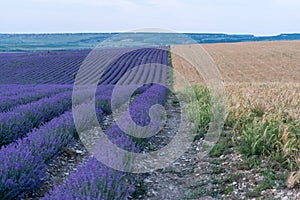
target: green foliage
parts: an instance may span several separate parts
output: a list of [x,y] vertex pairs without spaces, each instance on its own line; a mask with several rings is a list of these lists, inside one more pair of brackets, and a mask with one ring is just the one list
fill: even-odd
[[288,120],[284,117],[272,114],[265,114],[261,117],[256,113],[247,113],[237,121],[234,127],[234,134],[236,142],[238,146],[238,150],[244,155],[248,157],[255,155],[259,156],[270,157],[275,161],[285,164],[291,169],[299,168],[299,162],[297,162],[299,149],[300,129],[299,123],[297,123],[294,121]]
[[174,78],[174,73],[172,61],[172,57],[171,52],[168,52],[168,66],[171,68],[168,68],[167,75],[168,73],[168,77],[172,77],[167,79],[167,84],[168,88],[173,88],[174,84],[174,80],[173,76]]
[[220,138],[218,142],[217,142],[209,153],[209,156],[212,157],[220,157],[222,155],[228,154],[231,150],[230,148],[234,146],[231,139],[230,135],[228,134],[223,133]]
[[187,89],[180,93],[179,94],[182,100],[183,99],[187,104],[187,110],[189,117],[189,118],[194,124],[194,129],[197,134],[197,139],[203,137],[208,128],[208,126],[211,120],[212,116],[211,96],[208,88],[204,86],[200,85],[197,85]]
[[227,145],[223,142],[218,142],[209,153],[209,156],[212,157],[218,157],[222,155],[223,155],[227,148]]
[[147,185],[144,185],[146,184],[142,181],[138,181],[135,185],[135,190],[131,196],[132,198],[137,199],[146,194],[147,189]]
[[250,170],[254,168],[255,167],[259,166],[261,162],[259,157],[255,155],[256,156],[252,156],[248,157],[248,158],[236,163],[236,167],[240,170]]
[[241,133],[240,146],[239,148],[240,152],[247,156],[255,155],[259,155],[268,156],[274,154],[280,153],[280,145],[278,142],[280,139],[280,130],[279,125],[277,121],[271,118],[266,118],[261,120],[254,117],[252,123],[245,123],[241,125],[242,129]]

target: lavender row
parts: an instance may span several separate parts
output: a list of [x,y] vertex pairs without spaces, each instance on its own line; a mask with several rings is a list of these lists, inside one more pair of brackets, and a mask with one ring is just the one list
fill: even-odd
[[36,89],[36,85],[24,85],[8,84],[1,84],[0,87],[0,94],[2,97],[5,96],[17,95],[18,94],[21,92],[27,92],[34,91]]
[[[123,55],[118,63],[113,64],[114,67],[110,67],[105,71],[103,76],[100,80],[100,82],[105,84],[108,83],[116,84],[119,80],[122,84],[128,85],[126,84],[142,84],[151,83],[147,80],[152,80],[157,79],[162,82],[161,75],[160,75],[162,68],[159,67],[156,71],[152,70],[154,66],[153,65],[163,66],[167,66],[168,64],[167,60],[163,58],[167,58],[168,52],[169,51],[157,48],[145,48],[129,52]],[[130,70],[135,69],[132,71]]]
[[[40,187],[44,180],[46,179],[45,174],[46,163],[56,155],[63,151],[66,147],[74,142],[74,137],[78,137],[76,134],[76,129],[73,120],[72,112],[69,111],[58,117],[53,119],[39,128],[31,131],[28,136],[2,148],[0,152],[0,199],[12,199],[36,188]],[[104,107],[108,103],[106,95],[110,95],[111,86],[103,86],[99,88],[96,98],[97,109],[96,111],[98,119],[102,121],[103,114],[101,104],[105,102]],[[75,108],[74,110],[80,112],[81,120],[81,129],[84,130],[91,123],[88,121],[91,117],[91,111],[87,109],[87,105],[83,104]]]
[[[12,199],[16,197],[20,197],[25,193],[40,187],[47,178],[45,175],[46,165],[49,160],[60,153],[69,145],[73,143],[78,136],[77,135],[76,128],[73,119],[73,113],[69,111],[58,117],[53,119],[38,129],[35,129],[30,132],[27,137],[20,139],[15,143],[2,147],[0,154],[0,199]],[[87,104],[85,103],[76,107],[73,111],[80,113],[81,119],[79,129],[84,130],[91,127],[86,125],[91,125],[92,112],[88,108]],[[99,121],[103,120],[103,112],[101,107],[97,107],[96,113]],[[97,101],[102,101],[100,96],[96,97]]]
[[[57,52],[49,52],[51,53],[44,52],[34,53],[0,54],[1,58],[0,63],[1,69],[3,69],[3,74],[12,74],[8,77],[0,75],[1,83],[32,84],[42,83],[46,84],[50,83],[55,84],[68,83],[72,83],[72,74],[78,70],[82,62],[86,57],[90,51],[59,51]],[[57,81],[60,77],[68,78],[64,81],[66,82]]]
[[[7,144],[25,136],[26,133],[32,129],[38,127],[42,124],[70,109],[72,105],[77,105],[92,98],[88,89],[82,91],[80,95],[76,99],[72,98],[72,92],[70,91],[64,92],[53,96],[49,98],[44,98],[38,101],[16,107],[9,112],[0,113],[0,146]],[[110,113],[110,96],[112,92],[113,86],[111,85],[107,85],[103,86],[99,86],[96,94],[103,99],[96,104],[101,106],[106,113]]]
[[[63,51],[59,52],[49,52],[51,53],[44,52],[36,53],[0,54],[0,65],[2,72],[0,75],[0,83],[4,84],[8,83],[23,84],[72,84],[74,81],[74,73],[76,73],[85,59],[88,55],[89,51]],[[97,64],[102,63],[110,57],[112,58],[119,54],[118,59],[108,59],[110,62],[105,65],[106,69],[101,69],[104,75],[100,80],[100,84],[115,84],[126,72],[134,67],[144,64],[150,63],[167,64],[166,60],[168,49],[148,48],[142,48],[140,49],[108,49],[104,50],[99,54],[104,56],[93,58],[90,68],[97,68]],[[86,77],[92,77],[97,73],[86,72]]]
[[[85,165],[78,168],[76,172],[73,172],[63,184],[59,185],[55,185],[53,190],[42,199],[45,200],[76,199],[99,199],[103,200],[118,199],[127,199],[134,190],[134,182],[130,174],[118,171],[108,167],[91,156]],[[110,140],[120,148],[130,151],[139,152],[140,148],[133,141],[128,135],[122,133],[115,124],[105,132],[109,136]],[[110,162],[115,162],[114,165],[124,165],[125,158],[121,157],[113,152],[109,151],[108,148],[101,146],[99,150],[99,154],[107,156]]]
[[155,84],[151,87],[144,93],[135,101],[132,104],[129,109],[130,114],[132,119],[136,124],[140,126],[144,126],[149,124],[151,119],[150,120],[149,114],[148,114],[151,107],[156,104],[163,105],[165,105],[166,100],[169,92],[168,88],[162,85]]
[[[85,165],[78,168],[76,172],[73,172],[63,184],[59,185],[55,185],[53,190],[42,199],[45,200],[78,199],[99,199],[103,200],[118,199],[127,199],[134,190],[134,182],[129,174],[118,171],[108,167],[94,158],[90,157],[90,158]],[[119,130],[117,126],[114,125],[105,132],[109,135],[111,141],[119,147],[125,149],[137,152],[140,151],[139,148],[132,140],[128,135],[124,134]],[[108,151],[105,147],[101,146],[99,152],[104,155],[109,159],[110,157],[110,162],[117,162],[116,165],[124,165],[124,158],[121,158],[113,152]]]
[[59,186],[55,186],[53,191],[49,194],[45,196],[42,200],[53,200],[72,199],[85,200],[83,199],[92,200],[96,200],[127,199],[134,190],[134,182],[131,180],[129,175],[109,168],[98,161],[94,158],[90,158],[87,162],[85,166],[79,167],[77,172],[71,174],[67,180],[64,184]]
[[[105,113],[107,114],[111,114],[112,110],[111,109],[111,99],[114,89],[119,87],[121,86],[109,85],[101,85],[99,86],[98,86],[96,94],[98,97],[99,98],[97,102],[96,100],[96,106],[100,105]],[[144,93],[147,89],[151,87],[151,85],[147,84],[143,86],[134,91],[133,96],[138,95]],[[122,86],[120,87],[124,87],[124,93],[126,93],[126,89],[130,88],[131,87],[135,87],[132,85],[128,85],[126,86]],[[121,97],[125,95],[119,92],[117,95],[118,98],[123,98]],[[125,99],[120,99],[121,103],[122,104],[126,102],[126,98],[124,102],[123,100]]]
[[72,85],[52,85],[46,84],[48,85],[43,84],[39,85],[26,85],[8,84],[4,84],[0,85],[0,95],[2,98],[5,97],[16,96],[14,95],[24,94],[36,91],[40,92],[43,91],[48,90],[49,88],[66,89],[64,90],[72,89]]
[[0,113],[0,146],[11,143],[20,138],[26,135],[31,129],[39,127],[41,124],[46,122],[60,115],[67,110],[71,109],[72,105],[71,96],[73,92],[65,92],[52,96],[54,97],[46,98],[42,99],[36,102],[31,103],[19,106],[9,112]]
[[28,92],[20,92],[17,94],[12,96],[6,97],[4,96],[0,97],[0,112],[8,111],[10,109],[21,104],[26,104],[31,102],[36,101],[43,98],[51,97],[51,96],[64,91],[70,90],[70,88],[62,87],[58,87],[60,88],[55,87],[47,86],[49,87],[42,89],[44,90],[35,90]]
[[[72,173],[68,179],[61,185],[56,185],[52,191],[42,199],[47,200],[54,199],[52,200],[67,199],[101,199],[105,200],[114,199],[127,199],[134,189],[134,183],[128,174],[111,169],[106,166],[94,158],[90,158],[85,166],[80,167],[76,172]],[[134,101],[130,107],[131,114],[134,119],[139,118],[138,122],[142,125],[146,125],[149,121],[148,115],[146,114],[151,106],[158,103],[164,105],[168,93],[168,89],[160,85],[154,85],[151,87],[138,97]],[[126,134],[114,123],[111,127],[106,130],[106,134],[112,142],[117,146],[128,151],[140,152],[140,148],[138,144],[135,144],[133,138]],[[106,147],[101,145],[95,145],[95,152],[98,152],[102,156],[106,156],[108,162],[113,162],[112,165],[126,165],[128,158],[120,157],[113,152],[108,151]]]

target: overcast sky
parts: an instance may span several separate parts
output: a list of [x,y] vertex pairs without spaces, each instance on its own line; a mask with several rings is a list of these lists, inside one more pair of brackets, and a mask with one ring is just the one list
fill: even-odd
[[271,35],[282,33],[300,32],[300,0],[147,0],[50,0],[0,0],[0,33],[26,33],[41,32],[45,33],[62,32],[105,32],[128,31],[136,29],[153,27],[167,29],[178,32],[194,32],[251,33],[257,35]]

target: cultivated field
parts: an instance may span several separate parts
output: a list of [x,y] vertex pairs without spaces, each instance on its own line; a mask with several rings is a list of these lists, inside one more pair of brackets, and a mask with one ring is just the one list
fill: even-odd
[[[165,66],[169,66],[168,53],[168,48],[159,49],[155,48],[144,48],[140,49],[110,49],[92,54],[93,58],[89,60],[88,66],[89,70],[84,70],[78,75],[79,83],[84,84],[85,78],[92,80],[102,72],[95,95],[95,109],[89,109],[89,105],[93,95],[89,94],[89,89],[81,89],[76,97],[72,96],[72,91],[77,71],[88,51],[74,51],[23,53],[4,53],[0,55],[1,78],[0,93],[0,161],[0,199],[55,199],[125,199],[133,193],[135,184],[131,175],[111,169],[99,162],[88,153],[79,139],[78,130],[86,131],[95,125],[92,119],[94,110],[100,123],[107,121],[112,112],[111,103],[112,93],[116,82],[124,87],[121,93],[125,93],[129,89],[128,85],[140,85],[133,95],[135,97],[129,109],[132,118],[140,127],[149,124],[150,119],[147,113],[150,107],[156,103],[164,105],[167,99],[168,90],[164,86],[148,84],[154,82],[165,85],[168,80],[168,70]],[[120,148],[140,152],[140,144],[123,132],[113,120],[109,123],[106,122],[105,133],[114,144]],[[106,152],[109,160],[119,162],[119,166],[125,165],[126,157],[119,158],[112,152]],[[76,121],[74,115],[80,115],[80,119]],[[99,145],[101,155],[105,150]],[[130,70],[138,66],[137,70]]]
[[[300,41],[287,41],[283,42],[267,42],[220,44],[210,44],[198,46],[198,51],[195,45],[171,46],[173,68],[183,75],[193,84],[207,85],[201,75],[201,71],[197,71],[197,64],[205,64],[198,57],[192,60],[196,67],[180,57],[181,51],[191,54],[204,49],[210,56],[219,70],[227,97],[227,107],[225,127],[228,131],[223,136],[212,152],[212,156],[222,156],[226,161],[218,159],[212,162],[227,163],[223,175],[226,181],[230,179],[229,183],[224,183],[223,198],[234,199],[257,197],[265,199],[279,199],[283,198],[294,199],[300,198],[299,190],[300,170],[300,97]],[[193,195],[188,196],[200,198],[202,193],[213,197],[212,191],[204,186],[200,186],[190,190]],[[175,76],[175,87],[181,88],[181,82],[177,81]],[[285,186],[297,189],[284,190]],[[239,177],[232,178],[236,172]],[[199,185],[196,180],[192,185]],[[212,182],[208,179],[205,185]],[[220,192],[219,186],[214,189]],[[224,180],[213,181],[222,183]],[[211,62],[206,65],[211,67]]]
[[[218,68],[225,84],[252,82],[259,83],[267,82],[298,83],[300,82],[300,68],[299,64],[300,58],[300,41],[281,41],[279,42],[261,42],[239,43],[211,44],[201,45],[211,57]],[[189,65],[187,61],[175,55],[172,55],[172,61],[174,68],[182,73],[187,75],[191,83],[202,83],[203,80],[200,73],[195,71],[193,67]],[[178,45],[170,48],[176,48],[176,50],[182,46]]]
[[[20,53],[0,53],[0,199],[52,200],[71,199],[213,199],[299,199],[300,161],[299,153],[300,145],[300,41],[277,42],[194,45],[182,45],[159,48],[106,49],[92,54],[92,60],[88,60],[86,69],[77,74],[79,68],[90,51],[85,50]],[[193,136],[194,140],[185,153],[167,168],[150,173],[136,174],[122,172],[108,167],[94,158],[89,152],[96,151],[98,156],[117,168],[131,169],[134,156],[125,156],[109,149],[98,140],[87,150],[82,141],[100,137],[94,128],[97,124],[94,119],[95,115],[107,138],[115,145],[124,150],[142,154],[158,150],[170,143],[179,130],[183,130],[180,134]],[[205,79],[208,86],[221,93],[223,86],[227,95],[225,125],[221,130],[220,139],[209,154],[203,158],[199,156],[203,142],[215,117],[213,112],[220,107],[212,105],[212,100],[217,100],[205,86]],[[128,113],[121,115],[121,124],[112,116],[112,97],[116,84],[120,85],[118,106],[122,106],[127,99],[122,99],[131,86],[140,86],[129,98]],[[128,135],[120,126],[125,126],[135,135],[145,134],[130,123],[128,116],[140,127],[145,127],[154,122],[165,120],[163,127],[149,126],[149,130],[161,128],[156,135],[146,138],[139,138]],[[97,81],[98,86],[95,92],[95,107],[89,107],[93,98],[88,88],[82,88],[76,97],[72,95],[74,81],[89,85],[89,80]],[[165,66],[171,66],[194,86],[190,88],[183,88],[187,84]],[[149,109],[157,103],[165,108],[166,114]],[[183,118],[182,110],[188,111],[188,117],[184,118],[183,129],[178,129],[179,123]],[[81,138],[78,131],[88,132],[92,138]],[[178,55],[183,55],[197,65],[196,68]],[[174,86],[175,93],[170,92],[165,86]],[[142,167],[153,166],[153,161]],[[183,97],[181,103],[176,96]],[[195,97],[196,101],[191,100],[191,96]]]

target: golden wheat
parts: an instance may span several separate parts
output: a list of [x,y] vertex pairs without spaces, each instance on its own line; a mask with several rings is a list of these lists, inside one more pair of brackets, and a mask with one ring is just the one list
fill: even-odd
[[[236,84],[226,85],[226,91],[228,95],[227,110],[227,120],[233,122],[233,123],[239,120],[243,117],[249,117],[251,113],[255,112],[262,115],[262,122],[266,117],[274,119],[278,123],[281,136],[278,142],[280,145],[281,150],[286,157],[291,159],[294,167],[298,171],[291,173],[291,174],[288,180],[288,187],[294,187],[296,183],[300,181],[300,159],[299,155],[300,145],[299,133],[300,121],[300,83],[289,83],[285,84],[281,83],[242,83]],[[286,121],[293,122],[291,123],[286,123]]]

